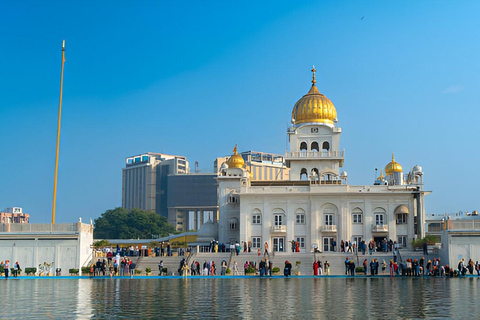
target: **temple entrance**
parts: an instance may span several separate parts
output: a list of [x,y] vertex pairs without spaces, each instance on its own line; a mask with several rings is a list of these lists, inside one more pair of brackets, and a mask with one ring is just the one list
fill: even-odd
[[326,252],[331,252],[335,251],[335,250],[333,243],[334,239],[335,241],[335,237],[323,237],[323,251]]
[[273,237],[273,251],[278,252],[284,252],[284,237]]

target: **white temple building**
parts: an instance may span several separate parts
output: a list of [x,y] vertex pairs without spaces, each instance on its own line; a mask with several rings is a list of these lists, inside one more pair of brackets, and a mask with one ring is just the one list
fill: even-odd
[[322,251],[340,251],[340,240],[354,241],[358,244],[362,241],[392,239],[404,247],[411,248],[411,240],[424,237],[425,211],[424,196],[431,193],[423,190],[423,174],[421,166],[416,166],[404,176],[402,166],[393,159],[385,168],[385,176],[381,175],[372,185],[348,185],[346,172],[342,171],[345,153],[340,147],[341,128],[337,126],[337,112],[332,102],[317,89],[314,69],[311,89],[293,106],[291,124],[288,129],[289,147],[285,159],[289,171],[289,180],[254,180],[241,155],[237,154],[236,148],[219,173],[218,179],[219,197],[219,241],[225,243],[249,241],[253,248],[263,248],[266,241],[270,249],[279,252],[290,250],[290,241],[298,241],[301,252],[309,252],[316,248]]

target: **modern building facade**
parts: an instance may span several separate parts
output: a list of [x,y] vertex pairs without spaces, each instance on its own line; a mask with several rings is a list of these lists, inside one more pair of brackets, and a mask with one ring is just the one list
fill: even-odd
[[215,223],[218,221],[218,208],[216,174],[211,173],[209,174],[202,174],[168,175],[167,182],[167,190],[168,220],[170,224],[174,225],[177,231],[189,231],[198,230],[208,221]]
[[250,242],[253,248],[264,248],[265,241],[275,252],[289,251],[292,239],[300,244],[300,251],[309,252],[315,248],[324,251],[340,251],[340,240],[359,242],[373,240],[377,242],[391,239],[399,242],[401,246],[409,247],[413,238],[424,237],[425,212],[424,196],[430,192],[423,191],[423,172],[421,166],[415,166],[405,177],[401,165],[393,159],[385,168],[385,176],[381,175],[373,184],[356,186],[347,184],[347,172],[342,171],[345,153],[340,146],[341,128],[337,126],[337,112],[332,102],[317,89],[314,69],[311,89],[294,105],[291,115],[291,125],[287,130],[289,148],[284,158],[290,170],[288,181],[283,180],[257,181],[252,178],[243,157],[234,150],[234,154],[226,162],[226,168],[219,171],[218,181],[219,195],[219,241],[227,243],[241,241]]
[[122,172],[122,207],[129,209],[138,208],[138,209],[154,211],[159,214],[168,217],[167,199],[166,187],[167,189],[167,176],[170,174],[189,174],[189,164],[185,157],[165,154],[148,152],[146,153],[126,158],[126,165]]

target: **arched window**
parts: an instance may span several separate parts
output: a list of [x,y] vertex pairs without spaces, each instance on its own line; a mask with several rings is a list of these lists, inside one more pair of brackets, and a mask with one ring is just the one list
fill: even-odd
[[307,143],[305,142],[301,142],[300,147],[300,152],[307,152]]
[[300,173],[300,180],[304,180],[304,181],[308,180],[308,176],[307,171],[305,168],[303,168]]
[[261,211],[258,209],[254,209],[252,213],[252,224],[261,224]]
[[323,142],[322,146],[322,150],[324,151],[328,151],[330,150],[330,146],[329,142],[325,141],[326,142]]
[[359,208],[355,208],[352,212],[352,222],[355,224],[362,224],[363,222],[363,211]]
[[314,152],[318,152],[319,150],[319,146],[318,142],[312,142],[311,145],[311,151]]
[[323,222],[324,220],[324,225],[328,226],[329,225],[336,225],[335,218],[336,215],[338,210],[337,207],[332,204],[328,204],[324,206],[323,213],[324,217]]
[[374,210],[375,224],[375,225],[380,226],[382,226],[386,224],[386,210],[382,208],[377,208]]
[[279,226],[286,225],[286,222],[285,211],[277,208],[273,210],[274,224],[274,226]]
[[306,223],[305,211],[304,210],[300,208],[295,211],[295,223],[298,224],[302,224],[302,225]]
[[319,171],[317,168],[313,168],[311,171],[312,180],[314,181],[318,181],[320,180]]
[[407,206],[403,205],[399,205],[395,210],[394,212],[396,219],[396,223],[399,224],[406,224],[407,222],[407,217],[409,213],[409,210]]
[[229,229],[232,230],[238,230],[238,219],[234,217],[235,218],[230,218],[229,223]]

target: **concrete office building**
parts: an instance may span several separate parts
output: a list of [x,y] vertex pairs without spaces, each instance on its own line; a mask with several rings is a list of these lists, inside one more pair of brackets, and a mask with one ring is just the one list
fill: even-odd
[[167,200],[167,195],[166,191],[167,185],[167,176],[170,174],[189,174],[189,164],[185,157],[165,154],[148,152],[146,153],[126,158],[126,165],[122,172],[122,207],[129,209],[135,208],[154,211],[163,216],[168,217]]
[[218,222],[218,208],[216,174],[211,173],[205,174],[168,175],[166,192],[167,194],[168,218],[169,223],[175,226],[177,231],[184,231],[199,230],[202,225],[207,221]]

